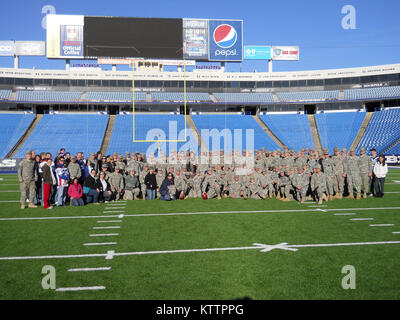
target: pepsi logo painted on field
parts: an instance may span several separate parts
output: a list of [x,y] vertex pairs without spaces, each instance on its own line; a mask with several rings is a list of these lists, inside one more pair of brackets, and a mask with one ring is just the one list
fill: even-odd
[[219,47],[224,48],[229,48],[233,46],[236,42],[238,37],[235,28],[228,24],[222,24],[215,28],[213,36],[215,42]]

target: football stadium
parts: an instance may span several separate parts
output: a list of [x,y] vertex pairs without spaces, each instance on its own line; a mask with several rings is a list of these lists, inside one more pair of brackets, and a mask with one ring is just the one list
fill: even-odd
[[[1,31],[0,63],[0,300],[107,300],[111,299],[152,300],[398,300],[400,296],[400,63],[383,63],[349,67],[319,68],[279,71],[280,63],[300,63],[302,46],[294,41],[282,46],[263,40],[253,45],[246,24],[252,24],[238,12],[234,16],[187,18],[147,17],[101,14],[62,14],[61,10],[47,13],[42,37],[10,40],[5,30]],[[22,67],[23,60],[33,57],[38,61],[59,63],[57,68]],[[246,61],[264,62],[262,71],[236,69]]]

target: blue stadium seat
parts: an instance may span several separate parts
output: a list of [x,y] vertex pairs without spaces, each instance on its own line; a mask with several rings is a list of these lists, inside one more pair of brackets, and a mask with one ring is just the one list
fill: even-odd
[[[88,92],[86,93],[85,93],[81,100],[84,101],[92,101],[103,102],[121,102],[132,103],[133,99],[133,95],[132,92]],[[145,101],[146,99],[146,93],[144,92],[135,92],[135,101]]]
[[288,114],[284,115],[280,114],[278,115],[271,114],[267,115],[260,115],[261,119],[282,142],[284,144],[290,149],[293,149],[297,151],[303,148],[308,148],[312,147],[315,148],[307,115],[303,114]]
[[[159,144],[156,142],[133,142],[133,115],[117,115],[115,120],[114,127],[107,152],[109,154],[116,152],[124,155],[126,151],[133,152],[147,153],[147,151],[151,153],[158,154],[158,145],[162,151],[167,155],[172,151],[180,151],[182,147],[189,149],[197,154],[198,150],[197,140],[193,136],[188,124],[186,130],[187,142],[183,142],[185,139],[185,121],[183,115],[178,115],[166,114],[162,115],[154,114],[136,114],[134,115],[135,129],[135,140],[171,140],[169,143],[163,142]],[[173,142],[172,140],[183,140],[180,142]]]
[[7,154],[15,145],[21,137],[26,131],[36,116],[33,114],[0,114],[0,124],[1,122],[0,131],[0,158],[4,158]]
[[400,143],[398,143],[395,145],[387,151],[384,153],[387,155],[400,155]]
[[[192,118],[204,141],[208,146],[209,150],[216,151],[220,149],[225,149],[225,139],[230,142],[226,147],[227,151],[231,151],[233,149],[240,151],[244,149],[255,150],[263,147],[267,150],[275,150],[280,148],[263,130],[252,116],[248,115],[216,114],[211,115],[192,115]],[[246,140],[246,129],[253,129],[254,137],[254,145],[247,145]],[[216,129],[221,136],[219,140],[219,147],[217,142],[213,144],[212,133],[212,129]],[[209,139],[205,139],[202,129],[208,129],[211,134],[210,135]],[[238,130],[238,139],[235,138],[235,130],[242,129],[241,134]],[[224,128],[228,131],[223,132]],[[236,147],[235,144],[239,144]]]
[[0,100],[5,100],[9,99],[9,98],[11,94],[11,90],[0,90]]
[[22,90],[16,90],[16,101],[25,102],[47,102],[51,103],[52,102],[77,102],[81,96],[82,92],[57,91],[44,91]]
[[329,91],[315,91],[293,92],[277,92],[277,95],[280,101],[318,101],[333,100],[338,99],[339,95],[339,91],[337,90],[333,90]]
[[367,99],[381,98],[390,97],[400,97],[400,86],[392,86],[390,87],[383,87],[365,88],[344,90],[344,100]]
[[[153,101],[159,101],[161,102],[165,101],[169,101],[184,102],[184,93],[182,92],[151,92],[151,97]],[[189,102],[194,102],[211,101],[211,99],[208,93],[204,92],[187,92],[186,95],[186,101]]]
[[359,144],[358,151],[361,146],[366,147],[368,151],[372,148],[376,149],[378,154],[383,151],[400,138],[400,108],[396,108],[394,109],[389,109],[382,111],[378,111],[374,113],[364,135]]
[[349,150],[360,128],[366,114],[365,112],[336,112],[334,113],[320,113],[315,115],[318,130],[322,147],[324,148],[328,148],[330,153],[333,153],[334,147],[345,148]]
[[50,152],[53,154],[59,151],[60,148],[64,147],[72,154],[82,151],[87,156],[92,152],[96,152],[100,150],[106,128],[108,121],[108,115],[88,114],[57,114],[51,115],[45,114],[39,122],[25,143],[19,150],[15,156],[16,158],[25,157],[25,152],[29,150],[35,150],[36,153],[43,152]]
[[214,97],[220,102],[227,103],[263,103],[274,102],[273,94],[269,93],[250,93],[246,92],[248,93],[213,93]]

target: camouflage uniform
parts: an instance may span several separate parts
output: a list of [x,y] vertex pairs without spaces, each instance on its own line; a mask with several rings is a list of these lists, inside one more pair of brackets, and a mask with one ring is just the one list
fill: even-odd
[[[370,175],[372,175],[373,165],[373,163],[371,159],[368,155],[364,153],[364,154],[359,156],[359,167],[362,185],[363,185],[364,194],[364,198],[366,198],[369,188]],[[365,147],[363,147],[359,150],[364,151],[365,151]]]
[[28,160],[24,159],[19,163],[18,170],[18,177],[20,184],[20,200],[21,206],[25,207],[26,197],[29,191],[29,198],[30,206],[34,206],[33,202],[36,190],[36,185],[35,183],[38,179],[37,171],[35,169],[35,160]]
[[109,182],[111,189],[111,193],[112,191],[114,198],[115,196],[115,200],[119,200],[121,197],[123,193],[123,191],[121,192],[118,191],[124,189],[124,181],[123,177],[120,173],[114,172],[111,174],[110,174],[108,182]]
[[139,184],[138,176],[134,175],[133,176],[129,174],[129,175],[125,177],[125,192],[126,198],[127,200],[131,200],[135,199],[136,200],[139,195],[140,191]]
[[348,185],[349,197],[350,198],[354,197],[353,192],[353,188],[356,190],[358,199],[360,197],[361,189],[361,179],[359,165],[359,157],[354,155],[350,155],[352,156],[347,156],[347,181]]

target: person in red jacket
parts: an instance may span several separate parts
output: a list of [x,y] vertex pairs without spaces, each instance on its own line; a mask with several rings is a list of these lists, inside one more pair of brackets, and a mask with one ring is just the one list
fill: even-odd
[[78,183],[78,178],[74,178],[72,185],[71,183],[68,189],[68,195],[70,196],[71,200],[73,206],[84,206],[84,202],[82,198],[83,194],[82,186]]

